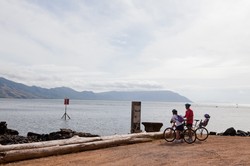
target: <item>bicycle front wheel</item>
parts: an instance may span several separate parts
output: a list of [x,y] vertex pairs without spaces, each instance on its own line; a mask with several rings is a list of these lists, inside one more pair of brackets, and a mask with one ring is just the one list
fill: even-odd
[[184,130],[184,141],[189,144],[191,144],[195,142],[196,140],[196,134],[194,130],[192,129],[188,129]]
[[207,129],[203,127],[200,127],[195,130],[196,136],[199,141],[203,141],[207,139],[209,134],[208,135],[208,130]]
[[163,135],[164,139],[168,142],[173,142],[174,141],[176,137],[176,133],[174,129],[170,127],[168,129],[167,127],[164,131]]

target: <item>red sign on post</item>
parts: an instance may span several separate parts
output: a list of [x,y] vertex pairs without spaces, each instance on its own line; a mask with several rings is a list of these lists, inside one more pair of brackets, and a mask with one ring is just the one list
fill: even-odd
[[70,99],[66,98],[64,100],[64,105],[69,105],[69,100]]
[[70,120],[69,114],[68,116],[66,112],[67,110],[67,105],[69,105],[69,100],[70,99],[66,98],[64,99],[65,111],[65,112],[61,119],[65,118],[64,119],[66,120],[67,116]]

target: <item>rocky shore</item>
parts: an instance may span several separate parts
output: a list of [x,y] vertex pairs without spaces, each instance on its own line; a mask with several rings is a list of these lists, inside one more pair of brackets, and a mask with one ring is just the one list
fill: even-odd
[[226,128],[225,132],[221,133],[216,134],[218,135],[225,136],[250,136],[250,132],[249,131],[237,130],[233,127],[231,127],[227,129]]
[[[20,136],[18,131],[17,131],[13,129],[9,129],[6,122],[0,122],[0,144],[3,145],[19,144],[37,142],[66,139],[71,138],[74,136],[85,137],[101,137],[98,135],[93,134],[89,133],[81,132],[74,131],[70,129],[60,129],[59,131],[53,132],[46,134],[40,134],[32,132],[28,132],[26,137],[24,136]],[[237,130],[235,128],[231,127],[222,132],[223,133],[210,132],[210,135],[229,136],[250,136],[250,132],[249,131]]]
[[18,131],[17,131],[13,129],[9,129],[6,122],[0,122],[0,144],[3,145],[17,144],[28,143],[45,141],[56,140],[66,139],[71,138],[76,135],[80,137],[99,137],[99,135],[96,135],[88,133],[74,131],[70,129],[60,129],[60,131],[53,132],[46,134],[40,134],[32,132],[28,132],[26,137],[24,136],[20,136]]

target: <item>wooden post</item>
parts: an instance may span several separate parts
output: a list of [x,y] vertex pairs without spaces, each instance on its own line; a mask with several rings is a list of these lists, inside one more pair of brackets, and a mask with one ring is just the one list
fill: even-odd
[[131,133],[138,133],[142,131],[140,128],[141,118],[141,102],[139,101],[132,101],[131,116]]

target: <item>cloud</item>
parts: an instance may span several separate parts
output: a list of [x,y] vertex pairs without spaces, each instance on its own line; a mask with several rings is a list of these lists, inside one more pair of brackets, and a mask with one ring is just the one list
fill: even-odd
[[[119,1],[111,0],[98,1],[74,0],[49,1],[29,0],[18,1],[12,0],[1,0],[0,5],[0,62],[1,68],[0,75],[18,82],[50,88],[58,86],[68,86],[81,91],[86,90],[100,91],[115,90],[168,89],[185,95],[195,101],[217,101],[222,98],[233,103],[233,98],[228,97],[228,92],[234,91],[237,96],[250,89],[249,67],[250,39],[250,27],[249,16],[250,2],[231,0],[227,1],[219,0],[168,1],[162,0],[156,2],[152,0],[142,1],[123,0]],[[215,90],[220,98],[214,96]],[[245,93],[241,99],[248,97]],[[204,97],[200,97],[200,93],[204,93]]]

